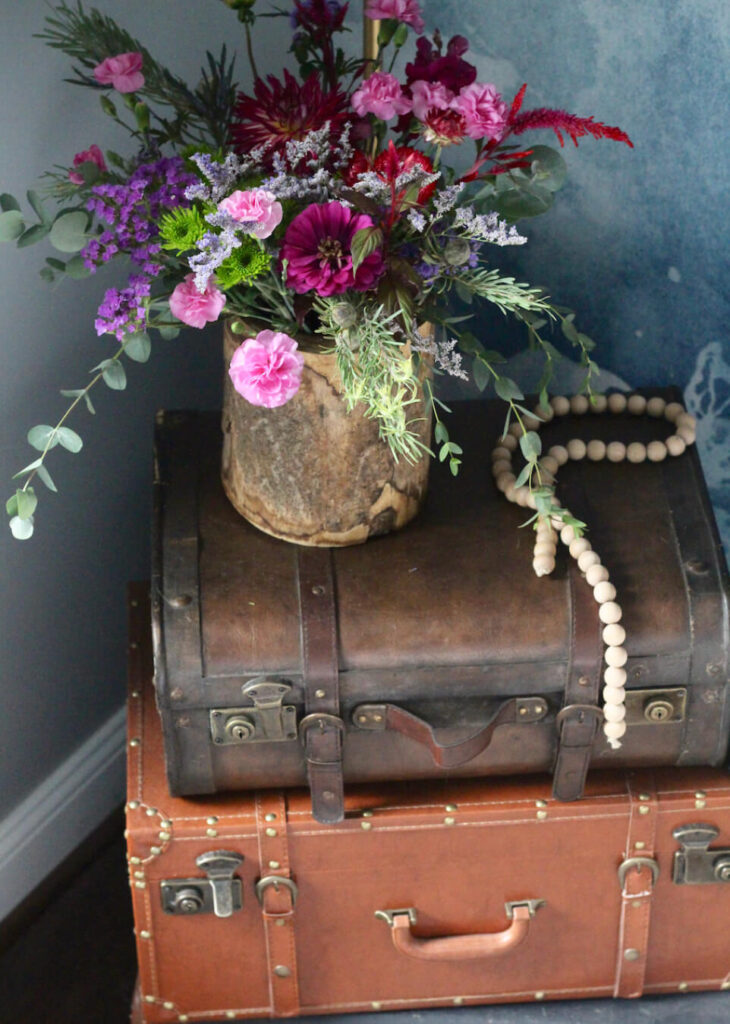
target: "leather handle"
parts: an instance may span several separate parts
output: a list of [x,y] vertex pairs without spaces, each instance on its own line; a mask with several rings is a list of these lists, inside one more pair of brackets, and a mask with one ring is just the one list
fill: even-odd
[[513,911],[513,919],[507,928],[499,932],[470,934],[431,938],[419,938],[413,935],[411,928],[411,916],[407,913],[393,913],[392,936],[393,944],[399,952],[413,958],[447,962],[476,959],[501,955],[509,952],[525,941],[529,933],[532,916],[528,905],[517,905]]
[[431,725],[423,719],[394,704],[382,704],[360,705],[353,711],[353,722],[360,729],[376,731],[392,730],[428,748],[434,762],[438,767],[447,769],[459,766],[472,760],[488,747],[497,728],[506,724],[535,722],[544,718],[547,711],[547,703],[541,698],[514,698],[503,703],[488,723],[477,732],[462,740],[444,744],[439,741]]

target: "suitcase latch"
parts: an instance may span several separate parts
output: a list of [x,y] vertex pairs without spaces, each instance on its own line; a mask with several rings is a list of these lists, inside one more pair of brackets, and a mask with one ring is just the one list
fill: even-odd
[[284,704],[284,700],[292,689],[291,685],[272,679],[254,679],[242,687],[242,694],[253,702],[251,706],[211,709],[210,714],[211,737],[216,745],[239,744],[258,742],[277,742],[297,739],[296,706]]
[[673,829],[673,837],[679,841],[681,849],[675,852],[673,863],[673,880],[675,884],[693,885],[715,883],[730,883],[730,848],[709,848],[710,843],[720,835],[719,831],[715,826],[706,824],[688,824]]
[[212,913],[221,918],[228,917],[242,908],[242,884],[240,879],[233,875],[245,858],[234,851],[207,851],[196,858],[196,866],[207,874],[207,878],[195,878],[162,880],[161,885],[161,899],[163,911],[168,914],[187,916]]

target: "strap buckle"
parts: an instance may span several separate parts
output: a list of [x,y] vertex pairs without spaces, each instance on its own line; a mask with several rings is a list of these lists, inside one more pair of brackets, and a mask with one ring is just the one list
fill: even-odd
[[619,866],[617,870],[618,877],[622,892],[625,886],[625,881],[628,871],[634,868],[640,871],[644,868],[649,868],[652,876],[651,881],[652,890],[655,885],[660,872],[659,864],[653,858],[645,857],[632,857],[624,860]]

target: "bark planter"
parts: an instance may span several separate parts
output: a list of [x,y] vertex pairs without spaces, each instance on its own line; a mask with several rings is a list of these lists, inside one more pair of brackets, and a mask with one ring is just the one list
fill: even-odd
[[[273,536],[297,544],[328,547],[353,545],[404,526],[417,514],[425,498],[430,458],[427,452],[415,463],[394,459],[387,444],[379,438],[377,421],[367,418],[358,408],[348,413],[334,354],[299,346],[305,360],[300,389],[288,403],[273,410],[252,405],[236,392],[227,373],[232,355],[247,335],[233,334],[227,321],[224,326],[224,373],[222,481],[225,493],[238,512],[256,527]],[[408,408],[413,428],[426,446],[430,443],[431,409],[423,395]]]

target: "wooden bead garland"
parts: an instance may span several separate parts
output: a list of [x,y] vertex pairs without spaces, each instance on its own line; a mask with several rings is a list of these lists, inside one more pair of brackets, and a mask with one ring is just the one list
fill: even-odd
[[[499,440],[492,453],[492,465],[497,487],[512,502],[524,507],[536,508],[535,499],[529,486],[515,487],[516,478],[511,459],[518,446],[518,439],[527,430],[535,431],[554,417],[606,412],[663,418],[675,427],[675,432],[664,441],[622,443],[574,438],[562,445],[554,445],[538,462],[542,484],[553,485],[558,469],[567,462],[587,458],[593,461],[627,462],[638,464],[646,460],[659,463],[669,456],[680,456],[696,439],[696,421],[680,403],[617,392],[607,396],[595,395],[592,404],[585,395],[553,396],[548,409],[537,405],[533,415],[511,425],[507,434]],[[555,515],[550,518],[538,517],[532,565],[537,576],[549,575],[554,569],[558,537],[568,549],[593,591],[603,629],[605,671],[602,695],[604,720],[603,732],[611,749],[619,749],[625,732],[626,630],[621,624],[622,610],[608,572],[587,538],[577,536],[572,525],[563,525],[561,516]],[[553,495],[552,510],[565,512]]]

